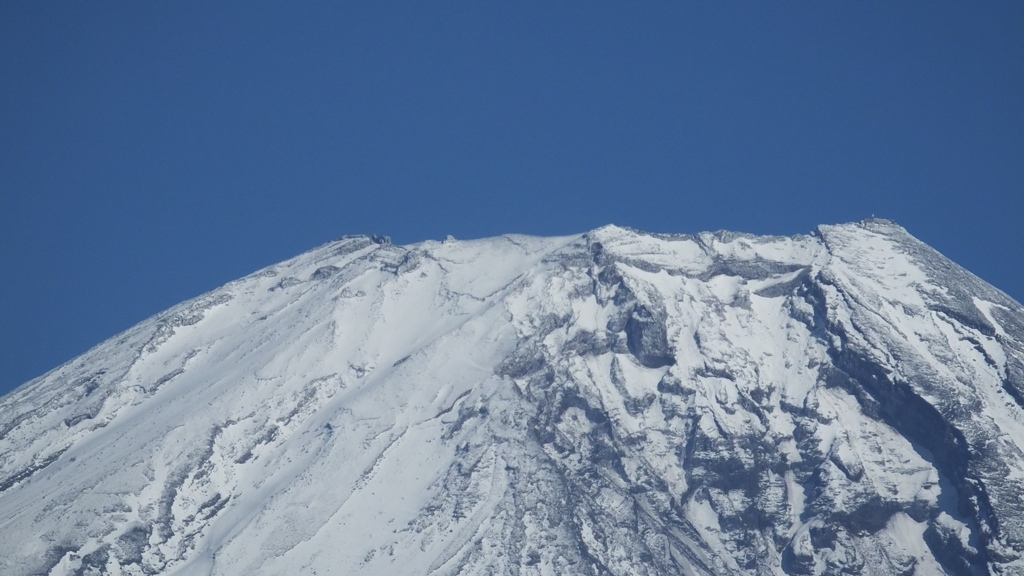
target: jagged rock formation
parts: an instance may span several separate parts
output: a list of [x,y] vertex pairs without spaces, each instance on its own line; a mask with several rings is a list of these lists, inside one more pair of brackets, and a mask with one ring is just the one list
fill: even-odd
[[1024,574],[1024,309],[886,220],[870,220],[786,238],[736,234],[654,235],[613,227],[564,238],[505,237],[396,246],[383,237],[346,237],[222,287],[140,324],[0,400],[0,573],[7,575],[501,574],[656,575],[683,574]]

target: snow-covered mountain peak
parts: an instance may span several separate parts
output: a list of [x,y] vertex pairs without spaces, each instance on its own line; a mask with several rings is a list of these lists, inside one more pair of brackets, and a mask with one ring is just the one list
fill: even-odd
[[1024,572],[1024,451],[1024,314],[1019,304],[949,261],[890,221],[873,219],[790,237],[764,237],[738,233],[652,234],[610,225],[584,234],[553,238],[511,235],[479,240],[447,239],[400,246],[381,236],[347,236],[247,276],[149,319],[0,399],[0,574],[1011,574]]

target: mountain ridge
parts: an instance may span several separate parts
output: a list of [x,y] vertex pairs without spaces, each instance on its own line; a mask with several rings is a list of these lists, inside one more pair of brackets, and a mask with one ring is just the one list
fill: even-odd
[[1024,441],[1024,316],[1020,304],[932,250],[890,220],[871,219],[787,237],[722,232],[681,235],[649,234],[612,225],[555,239],[515,235],[468,241],[428,241],[399,247],[380,236],[346,236],[170,308],[0,399],[0,530],[0,568],[10,574],[470,574],[733,574],[892,573],[1013,574],[1024,569],[1021,449]]

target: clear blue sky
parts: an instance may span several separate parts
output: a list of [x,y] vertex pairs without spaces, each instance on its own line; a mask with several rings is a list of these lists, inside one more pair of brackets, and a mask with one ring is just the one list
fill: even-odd
[[1024,295],[1024,1],[1000,2],[317,2],[0,2],[0,393],[45,372],[153,313],[343,234],[378,233],[405,243],[452,234],[463,239],[513,232],[547,235],[578,233],[610,222],[663,233],[724,229],[780,234],[808,232],[817,224],[858,220],[873,214],[888,217],[1020,301]]

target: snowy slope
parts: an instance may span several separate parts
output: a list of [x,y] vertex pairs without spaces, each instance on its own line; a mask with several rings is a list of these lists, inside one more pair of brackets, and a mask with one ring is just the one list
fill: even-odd
[[156,316],[0,399],[0,574],[322,575],[587,574],[1024,574],[1024,311],[1019,304],[936,253],[887,220],[868,220],[793,237],[760,237],[730,233],[664,236],[610,226],[562,239],[518,236],[397,246],[380,237],[346,237],[230,284]]

